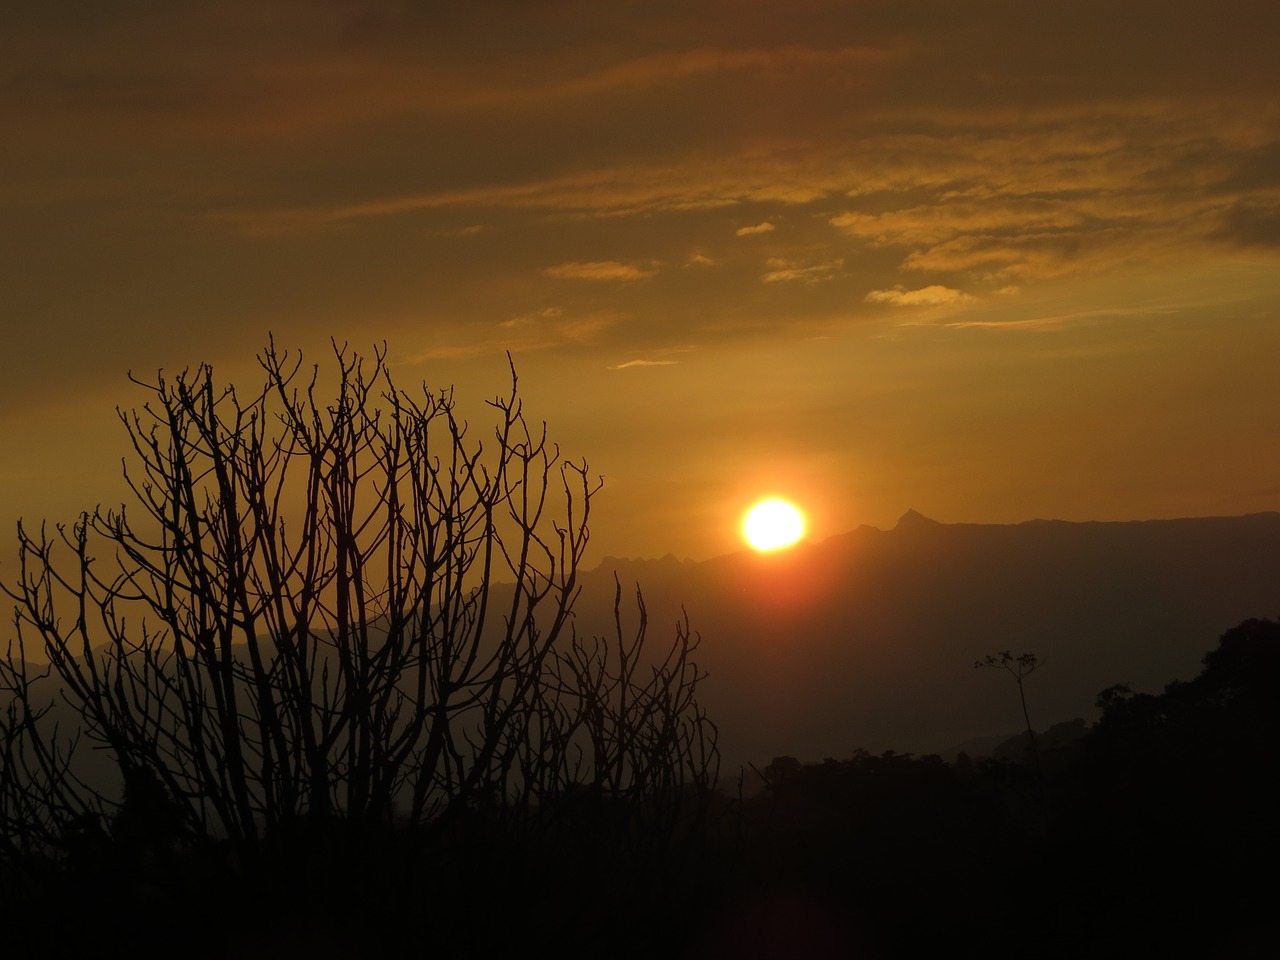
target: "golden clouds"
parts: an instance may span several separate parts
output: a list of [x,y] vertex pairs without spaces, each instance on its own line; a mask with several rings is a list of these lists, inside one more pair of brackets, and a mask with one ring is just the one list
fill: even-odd
[[635,359],[615,365],[611,365],[608,369],[615,370],[620,370],[649,367],[674,365],[679,361],[668,359],[651,360],[639,359]]
[[[1280,189],[1241,182],[1239,174],[1259,151],[1257,127],[1204,116],[1197,107],[1182,116],[1167,102],[1142,120],[1122,112],[1084,117],[1046,112],[1023,130],[993,130],[981,137],[960,130],[887,138],[871,149],[866,182],[850,194],[851,207],[828,218],[829,225],[869,246],[900,251],[903,269],[970,275],[988,280],[1034,280],[1145,262],[1155,264],[1228,252],[1218,239],[1248,233],[1247,225],[1230,217],[1244,194],[1280,194]],[[888,162],[896,149],[904,151],[901,166]]]
[[769,269],[760,279],[767,283],[772,283],[796,281],[811,283],[833,279],[838,273],[844,262],[841,258],[828,262],[808,263],[780,258],[769,258],[767,262]]
[[641,267],[631,264],[614,261],[596,261],[592,262],[570,262],[547,268],[545,274],[555,279],[571,279],[601,281],[619,280],[624,281],[633,281],[650,277],[657,273],[655,269]]
[[557,306],[543,308],[540,310],[514,317],[499,323],[499,327],[515,330],[532,327],[548,320],[555,320],[563,316],[564,310]]
[[877,290],[869,292],[865,298],[867,302],[878,303],[886,303],[894,306],[905,307],[917,306],[932,307],[964,303],[974,299],[961,291],[939,285],[932,285],[914,290],[905,290],[900,285],[888,290]]

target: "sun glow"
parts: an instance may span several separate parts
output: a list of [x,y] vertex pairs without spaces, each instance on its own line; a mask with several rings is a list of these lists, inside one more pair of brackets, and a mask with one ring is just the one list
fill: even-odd
[[745,516],[742,526],[743,536],[752,548],[761,552],[775,551],[792,545],[802,538],[805,531],[805,520],[799,509],[787,501],[775,498],[762,501],[754,505]]

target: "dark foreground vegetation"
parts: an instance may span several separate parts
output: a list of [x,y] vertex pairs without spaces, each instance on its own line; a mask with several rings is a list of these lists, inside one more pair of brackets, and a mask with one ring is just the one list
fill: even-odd
[[136,501],[55,529],[19,527],[17,568],[1,586],[13,604],[13,635],[0,664],[0,948],[6,956],[214,957],[521,956],[584,957],[1077,957],[1253,955],[1274,935],[1280,625],[1250,620],[1225,634],[1196,679],[1148,696],[1118,686],[1101,694],[1102,719],[1074,744],[1004,760],[860,754],[811,765],[780,756],[740,785],[719,776],[716,728],[698,702],[697,635],[680,623],[670,644],[649,644],[643,603],[615,598],[613,630],[600,637],[578,633],[574,613],[590,503],[600,484],[525,419],[516,391],[489,403],[497,424],[481,437],[457,414],[451,391],[399,391],[378,352],[368,363],[337,347],[335,385],[270,347],[261,358],[266,383],[248,395],[217,386],[207,366],[147,385],[148,402],[122,416],[135,457],[126,475]]
[[187,843],[159,785],[138,782],[110,823],[84,823],[54,868],[28,887],[6,860],[6,943],[51,957],[126,948],[135,955],[258,956],[303,948],[312,956],[453,956],[546,949],[559,956],[812,957],[1008,957],[1249,956],[1265,953],[1276,937],[1276,754],[1280,722],[1280,623],[1254,619],[1226,632],[1197,677],[1150,696],[1115,687],[1101,695],[1102,717],[1078,742],[1024,762],[865,754],[808,765],[781,756],[760,771],[767,785],[753,796],[694,788],[660,807],[610,798],[597,788],[569,791],[527,816],[496,802],[421,829],[363,830],[338,818],[269,838],[253,864],[238,861],[229,843]]

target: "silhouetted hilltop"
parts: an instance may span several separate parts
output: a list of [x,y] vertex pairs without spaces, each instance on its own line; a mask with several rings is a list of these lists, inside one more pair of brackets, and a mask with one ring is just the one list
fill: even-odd
[[[910,508],[900,519],[894,528],[895,532],[908,532],[918,530],[932,529],[943,525],[938,522]],[[864,525],[859,529],[875,529]]]
[[1172,678],[1194,676],[1202,652],[1226,628],[1246,618],[1280,613],[1280,512],[1227,517],[1125,522],[1030,521],[1013,525],[941,524],[911,510],[888,532],[870,526],[771,556],[743,551],[699,563],[675,560],[609,560],[583,578],[584,594],[577,613],[581,628],[599,632],[612,599],[615,570],[627,596],[642,586],[653,640],[665,639],[683,607],[704,641],[697,660],[712,674],[700,697],[722,729],[722,745],[731,764],[787,753],[809,759],[846,756],[857,747],[923,752],[944,750],[971,738],[1017,732],[1022,721],[1013,680],[995,671],[973,671],[973,661],[992,651],[1036,652],[1046,663],[1026,684],[1031,717],[1038,729],[1077,716],[1092,717],[1096,694],[1119,681],[1154,690]]

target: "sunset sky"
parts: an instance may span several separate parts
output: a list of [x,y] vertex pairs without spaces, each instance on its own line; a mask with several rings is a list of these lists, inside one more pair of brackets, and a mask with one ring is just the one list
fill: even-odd
[[809,509],[811,537],[892,524],[910,507],[943,522],[1118,519],[1246,513],[1280,506],[1280,3],[1186,0],[1032,3],[1025,0],[797,0],[793,2],[353,2],[213,0],[161,3],[43,0],[0,11],[0,521],[61,519],[124,496],[118,474],[127,443],[113,409],[146,399],[126,378],[210,361],[225,380],[258,382],[253,358],[268,336],[323,361],[330,336],[365,351],[384,339],[400,385],[453,385],[470,410],[502,389],[511,352],[529,413],[606,481],[593,515],[593,563],[608,555],[706,558],[741,548],[736,522],[755,497],[787,493]]

